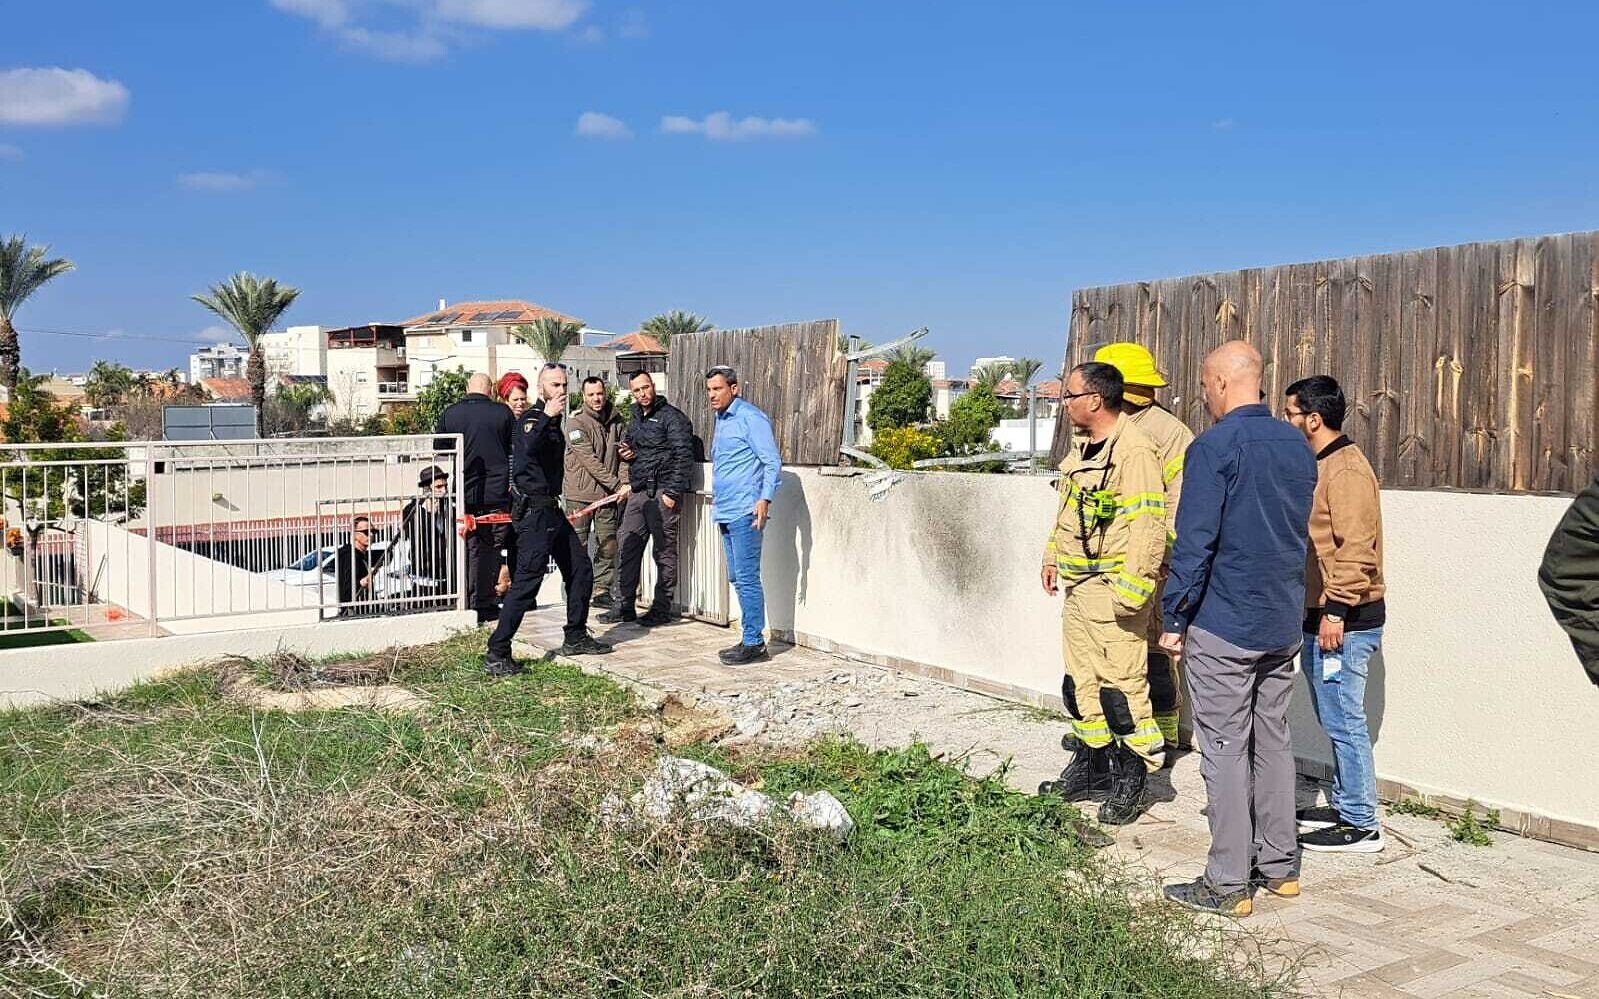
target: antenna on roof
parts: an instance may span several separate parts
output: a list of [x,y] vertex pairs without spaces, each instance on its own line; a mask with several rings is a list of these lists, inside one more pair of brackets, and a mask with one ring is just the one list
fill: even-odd
[[438,310],[436,311],[441,311],[445,310],[447,306],[446,299],[441,297],[438,301]]

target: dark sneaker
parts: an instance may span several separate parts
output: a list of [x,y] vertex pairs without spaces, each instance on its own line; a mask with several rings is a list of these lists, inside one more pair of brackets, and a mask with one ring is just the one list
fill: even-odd
[[1257,888],[1262,888],[1275,896],[1287,898],[1297,898],[1301,893],[1300,881],[1298,875],[1282,878],[1268,878],[1256,868],[1251,870],[1250,877],[1250,886]]
[[613,650],[613,646],[597,640],[589,635],[585,634],[578,638],[566,640],[564,644],[555,650],[555,654],[563,656],[596,655],[610,654]]
[[638,618],[638,623],[646,627],[655,627],[670,624],[675,620],[674,616],[670,611],[656,608]]
[[615,601],[609,592],[601,592],[593,595],[590,604],[591,608],[596,608],[607,609],[615,606]]
[[724,651],[720,653],[719,658],[723,664],[731,666],[743,666],[769,659],[767,645],[763,642],[757,645],[740,645]]
[[1316,830],[1328,828],[1342,822],[1342,818],[1337,809],[1330,806],[1317,806],[1297,811],[1296,818],[1299,833],[1304,833]]
[[515,675],[525,672],[525,668],[509,657],[501,657],[490,654],[485,656],[484,663],[485,674],[490,677],[503,677]]
[[1214,888],[1202,877],[1192,882],[1165,886],[1163,895],[1169,900],[1190,909],[1236,918],[1248,917],[1252,912],[1253,904],[1250,889],[1225,894]]
[[1300,834],[1298,842],[1304,851],[1318,852],[1378,853],[1384,849],[1384,842],[1380,828],[1365,829],[1341,822],[1332,826]]
[[634,623],[638,620],[635,611],[624,606],[615,606],[599,616],[598,620],[605,624]]

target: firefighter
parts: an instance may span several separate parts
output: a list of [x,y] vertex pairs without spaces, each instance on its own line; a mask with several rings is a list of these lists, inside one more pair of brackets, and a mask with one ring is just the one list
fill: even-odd
[[[1098,349],[1093,359],[1117,367],[1124,379],[1123,410],[1130,422],[1155,441],[1164,485],[1167,552],[1175,538],[1175,528],[1185,454],[1194,437],[1193,431],[1155,399],[1155,390],[1168,385],[1157,369],[1150,351],[1137,343],[1117,343]],[[1167,746],[1166,765],[1170,766],[1179,742],[1179,716],[1181,690],[1176,661],[1158,647],[1161,630],[1160,613],[1153,613],[1148,641],[1148,681],[1153,712]],[[1153,601],[1158,607],[1169,560],[1163,560]]]
[[1101,823],[1121,825],[1134,821],[1141,812],[1147,774],[1163,766],[1165,741],[1153,715],[1149,697],[1147,642],[1159,570],[1166,548],[1164,487],[1155,442],[1122,412],[1124,385],[1120,371],[1108,364],[1090,361],[1072,370],[1063,397],[1065,412],[1078,432],[1062,464],[1056,521],[1045,548],[1041,576],[1045,593],[1066,590],[1062,633],[1067,671],[1062,689],[1076,739],[1072,760],[1059,779],[1039,788],[1081,801],[1100,791],[1109,792],[1097,815]]

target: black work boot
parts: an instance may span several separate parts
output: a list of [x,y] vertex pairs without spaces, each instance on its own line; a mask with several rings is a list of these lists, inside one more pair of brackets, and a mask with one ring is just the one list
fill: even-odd
[[638,623],[646,627],[655,627],[670,624],[675,620],[674,616],[669,609],[658,607],[652,607],[647,613],[638,618]]
[[1039,794],[1056,793],[1067,801],[1084,801],[1097,794],[1108,794],[1112,787],[1109,755],[1110,747],[1092,748],[1075,741],[1072,759],[1056,780],[1042,782],[1039,786]]
[[625,602],[613,606],[598,617],[599,621],[606,624],[633,623],[637,620],[636,610]]
[[585,632],[582,636],[568,637],[562,645],[554,650],[555,654],[561,656],[594,655],[610,654],[614,649],[610,644],[596,640]]
[[1117,742],[1110,747],[1111,761],[1111,793],[1098,812],[1098,822],[1108,825],[1124,825],[1134,822],[1144,809],[1144,794],[1147,775],[1147,769],[1144,760],[1124,744]]

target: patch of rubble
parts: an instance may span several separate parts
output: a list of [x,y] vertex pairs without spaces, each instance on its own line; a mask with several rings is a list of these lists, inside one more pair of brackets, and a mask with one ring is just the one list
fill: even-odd
[[744,687],[701,690],[695,697],[699,709],[723,712],[733,720],[732,731],[721,740],[731,746],[758,740],[779,745],[800,745],[824,736],[843,734],[852,731],[851,713],[868,706],[924,695],[925,681],[889,670],[865,667],[854,670],[836,670],[822,677],[787,679],[755,690]]
[[856,826],[845,807],[830,793],[824,790],[808,794],[794,792],[782,805],[761,792],[742,785],[714,767],[698,761],[663,754],[641,788],[625,801],[615,794],[603,801],[600,808],[600,822],[611,826],[630,827],[664,822],[674,817],[684,817],[696,823],[724,825],[735,828],[755,828],[778,819],[785,819],[829,835],[836,843],[846,842]]

